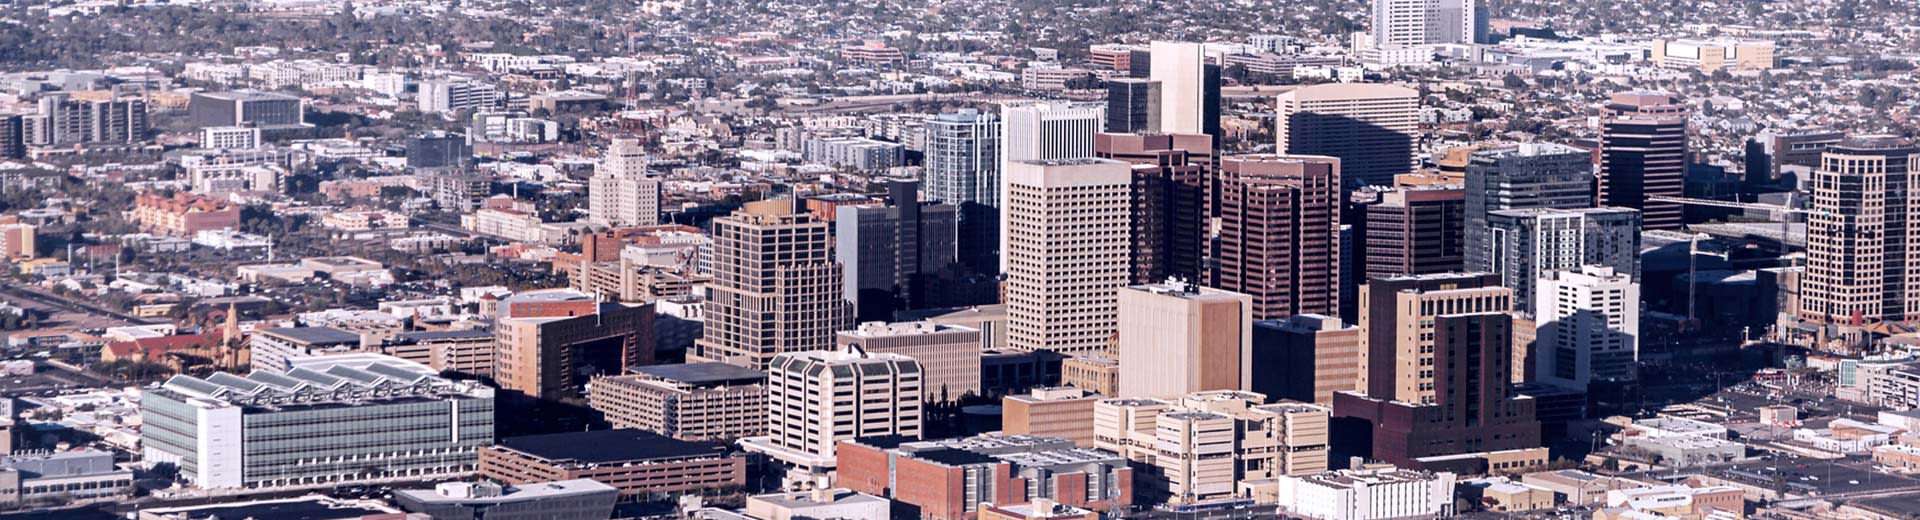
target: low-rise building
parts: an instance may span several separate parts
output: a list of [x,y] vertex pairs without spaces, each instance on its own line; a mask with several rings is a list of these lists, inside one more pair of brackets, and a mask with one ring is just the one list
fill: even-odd
[[1667,485],[1608,491],[1606,501],[1606,508],[1596,512],[1594,516],[1595,520],[1616,520],[1626,518],[1645,518],[1620,514],[1625,511],[1652,514],[1661,517],[1688,520],[1703,520],[1710,517],[1739,519],[1744,518],[1745,504],[1743,491],[1737,487],[1723,486],[1694,487],[1683,485]]
[[723,363],[705,362],[634,367],[629,375],[598,378],[593,381],[589,401],[614,427],[640,429],[683,440],[729,440],[765,434],[768,414],[766,373]]
[[1530,511],[1551,508],[1557,503],[1554,491],[1514,481],[1506,477],[1491,477],[1486,478],[1462,481],[1460,486],[1462,497],[1472,499],[1492,511],[1511,512]]
[[845,489],[823,488],[809,491],[755,495],[747,498],[746,515],[757,520],[800,520],[823,519],[850,520],[889,520],[892,502],[884,498]]
[[249,340],[253,369],[274,372],[286,372],[290,367],[290,360],[296,358],[355,352],[361,351],[363,339],[358,334],[330,327],[280,327],[255,331]]
[[118,467],[112,453],[90,449],[58,452],[25,452],[0,457],[0,507],[13,505],[60,506],[106,500],[130,498],[134,490],[132,469]]
[[1568,469],[1527,473],[1520,478],[1522,483],[1551,491],[1567,503],[1575,505],[1592,505],[1604,502],[1608,491],[1644,487],[1642,483],[1618,477],[1609,477],[1574,469]]
[[639,430],[615,429],[505,438],[479,452],[479,474],[484,477],[513,485],[563,480],[590,479],[618,488],[624,496],[642,496],[656,493],[693,492],[741,488],[746,484],[746,458],[731,454],[725,445],[712,442],[682,441]]
[[850,489],[885,497],[919,509],[919,517],[929,520],[974,520],[981,516],[981,502],[989,502],[1003,506],[1032,503],[1044,499],[1072,506],[1100,510],[1129,505],[1133,499],[1133,471],[1121,456],[1104,450],[1078,448],[1065,439],[1021,436],[983,436],[939,441],[914,441],[899,437],[880,437],[841,441],[838,452],[838,483]]
[[136,197],[131,219],[145,232],[180,237],[193,237],[201,231],[227,229],[239,226],[240,209],[237,205],[218,199],[185,193],[177,193],[170,197],[154,193],[143,193]]
[[1281,514],[1324,520],[1379,520],[1397,518],[1427,518],[1453,516],[1455,475],[1446,472],[1430,473],[1401,469],[1391,466],[1369,466],[1363,468],[1326,472],[1303,476],[1286,476],[1279,479],[1278,506]]
[[1074,387],[1037,388],[1026,394],[1010,395],[1002,398],[1002,432],[1008,435],[1028,435],[1060,438],[1072,441],[1079,447],[1092,447],[1094,443],[1094,406],[1101,398]]
[[617,488],[589,479],[576,479],[563,481],[531,483],[507,487],[489,482],[453,482],[437,484],[433,490],[398,490],[393,492],[393,501],[407,512],[424,514],[435,520],[602,520],[611,516],[619,494]]

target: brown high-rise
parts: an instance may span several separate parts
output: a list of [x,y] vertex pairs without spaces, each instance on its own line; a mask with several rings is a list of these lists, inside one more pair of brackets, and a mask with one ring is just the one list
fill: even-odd
[[1808,265],[1801,283],[1799,318],[1815,323],[1860,326],[1888,323],[1920,323],[1920,258],[1914,251],[1920,243],[1914,236],[1920,232],[1920,196],[1911,195],[1920,185],[1920,147],[1908,140],[1891,136],[1865,136],[1845,139],[1827,149],[1812,176],[1812,212],[1808,224]]
[[1198,281],[1203,271],[1206,246],[1210,180],[1213,158],[1212,136],[1202,134],[1124,134],[1102,133],[1095,136],[1095,156],[1131,163],[1133,172],[1131,239],[1132,255],[1131,282],[1135,284],[1157,283],[1175,276]]
[[1219,181],[1219,248],[1217,265],[1206,285],[1253,296],[1253,319],[1281,319],[1297,314],[1310,313],[1332,315],[1339,313],[1339,235],[1340,159],[1326,156],[1294,156],[1259,154],[1224,157]]
[[1406,185],[1379,194],[1379,202],[1366,206],[1360,248],[1363,261],[1360,284],[1372,279],[1413,274],[1430,274],[1462,271],[1464,264],[1465,238],[1465,192],[1461,184]]
[[1601,205],[1641,209],[1645,230],[1678,230],[1682,223],[1682,208],[1678,202],[1651,200],[1656,197],[1684,197],[1687,148],[1687,107],[1676,103],[1670,94],[1651,92],[1616,93],[1604,108],[1601,141],[1601,172],[1598,180]]
[[775,355],[787,352],[829,349],[834,346],[835,333],[851,326],[851,305],[843,299],[842,267],[835,261],[829,223],[816,220],[811,214],[795,209],[793,200],[773,200],[750,203],[729,217],[715,218],[712,225],[714,244],[712,259],[713,280],[705,308],[704,332],[689,355],[689,361],[716,361],[762,370]]
[[1335,415],[1366,422],[1373,435],[1369,457],[1407,466],[1447,463],[1420,459],[1496,451],[1540,448],[1540,435],[1532,399],[1511,392],[1512,344],[1511,289],[1500,287],[1497,274],[1455,274],[1392,277],[1372,280],[1361,288],[1361,346],[1365,362],[1363,392],[1342,392],[1334,395]]

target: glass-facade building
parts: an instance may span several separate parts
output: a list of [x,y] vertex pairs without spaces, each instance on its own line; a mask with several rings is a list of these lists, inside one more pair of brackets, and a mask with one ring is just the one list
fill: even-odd
[[369,361],[367,357],[344,355],[341,364],[309,363],[282,374],[257,372],[245,377],[220,372],[203,379],[182,374],[146,391],[142,400],[144,454],[149,464],[176,463],[183,479],[200,488],[276,488],[332,485],[341,483],[460,476],[475,472],[478,449],[494,442],[494,390],[476,383],[448,381],[425,366],[392,358]]

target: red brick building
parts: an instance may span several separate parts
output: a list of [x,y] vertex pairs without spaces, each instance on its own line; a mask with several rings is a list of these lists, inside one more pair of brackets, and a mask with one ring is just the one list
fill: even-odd
[[[1004,506],[1030,503],[1038,498],[1095,511],[1132,504],[1133,473],[1121,456],[1105,451],[1074,447],[1071,441],[1056,438],[1017,436],[984,436],[958,440],[909,442],[896,438],[873,438],[841,442],[837,450],[838,485],[857,491],[890,498],[899,505],[919,510],[916,516],[930,520],[978,520],[983,501]],[[1045,479],[1036,486],[1038,496],[1029,496],[1030,480]]]

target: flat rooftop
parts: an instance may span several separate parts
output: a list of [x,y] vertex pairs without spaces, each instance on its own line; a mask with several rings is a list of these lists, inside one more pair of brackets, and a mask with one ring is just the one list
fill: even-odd
[[752,383],[763,382],[767,377],[767,373],[724,363],[712,362],[644,366],[632,368],[631,372],[673,381],[694,384],[737,383]]
[[282,327],[267,329],[260,332],[308,344],[358,343],[362,340],[359,335],[339,329],[330,327]]
[[666,460],[724,456],[729,451],[725,444],[715,442],[683,441],[636,429],[616,429],[536,435],[500,439],[497,446],[553,461],[568,461],[599,464],[655,460]]

